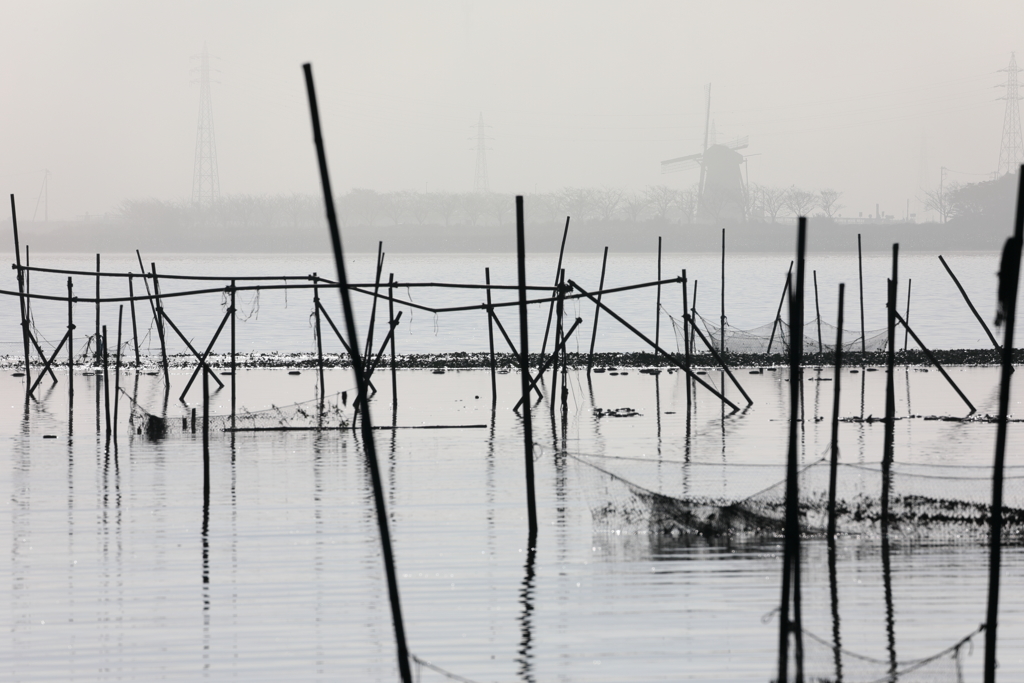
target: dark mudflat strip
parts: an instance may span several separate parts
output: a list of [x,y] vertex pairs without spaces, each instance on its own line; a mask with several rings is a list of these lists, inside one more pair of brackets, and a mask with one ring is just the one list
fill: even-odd
[[[472,353],[464,352],[395,355],[396,368],[449,370],[490,368],[489,351]],[[316,353],[252,353],[237,355],[237,366],[244,368],[317,368]],[[666,359],[650,352],[594,353],[594,371],[617,368],[663,367],[668,374],[677,371]],[[951,350],[933,350],[933,354],[944,366],[999,366],[999,354],[993,349],[955,349]],[[728,362],[734,368],[772,368],[786,365],[786,356],[780,353],[766,354],[747,354],[728,352]],[[847,352],[842,353],[842,366],[856,370],[860,368],[885,368],[885,352]],[[929,359],[919,349],[896,353],[896,364],[900,366],[931,366]],[[803,355],[803,366],[809,369],[834,365],[834,355],[830,352]],[[517,357],[509,353],[495,353],[495,361],[499,372],[518,369]],[[324,366],[328,368],[350,368],[349,356],[341,354],[324,354]],[[703,370],[719,368],[709,353],[692,355],[692,365]],[[190,368],[196,366],[195,358],[189,355],[175,355],[167,358],[171,367]],[[568,367],[579,369],[587,369],[587,353],[566,353]],[[230,354],[210,354],[207,364],[214,368],[230,368]],[[6,355],[0,357],[0,369],[21,368],[24,358]],[[142,369],[156,368],[159,359],[143,357]],[[1014,364],[1024,364],[1024,349],[1014,349]],[[536,368],[543,362],[539,354],[529,354],[530,366]],[[390,359],[382,357],[379,367],[390,367]],[[66,367],[66,363],[55,361],[52,367]],[[124,367],[135,368],[135,362],[125,362]],[[679,361],[683,362],[683,354],[674,354]],[[32,366],[41,366],[42,362],[34,362]]]
[[[316,426],[275,426],[273,427],[247,427],[225,428],[223,432],[276,432],[299,431],[349,431],[353,428],[349,426],[320,427]],[[375,430],[427,429],[480,429],[487,428],[487,424],[474,424],[470,425],[375,425],[371,428]]]

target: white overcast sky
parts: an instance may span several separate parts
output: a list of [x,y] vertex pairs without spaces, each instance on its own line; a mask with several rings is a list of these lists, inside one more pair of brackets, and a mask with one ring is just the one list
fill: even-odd
[[[19,199],[19,218],[31,219],[45,169],[50,169],[50,218],[65,219],[112,210],[125,198],[185,199],[191,191],[199,92],[193,67],[205,41],[214,57],[213,105],[222,193],[317,193],[318,184],[301,64],[313,62],[334,189],[465,191],[473,188],[475,123],[482,111],[491,138],[488,156],[491,189],[524,194],[570,186],[606,186],[636,189],[661,182],[681,188],[696,182],[696,172],[661,175],[659,161],[700,150],[703,132],[704,84],[713,83],[712,115],[721,140],[749,134],[749,174],[751,182],[843,190],[846,215],[881,208],[896,215],[918,211],[922,188],[938,185],[940,166],[968,173],[990,173],[996,169],[1004,111],[1002,73],[1014,49],[1024,51],[1024,1],[880,2],[715,1],[689,2],[257,2],[6,2],[0,26],[0,185]],[[981,177],[950,173],[952,180],[974,181]]]

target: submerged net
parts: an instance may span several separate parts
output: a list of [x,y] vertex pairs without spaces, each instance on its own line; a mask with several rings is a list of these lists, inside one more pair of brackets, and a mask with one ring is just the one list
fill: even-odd
[[[782,535],[785,521],[785,465],[715,464],[577,454],[566,454],[577,462],[595,521],[600,526],[655,534],[716,536],[740,534]],[[989,531],[992,468],[983,466],[940,466],[893,463],[890,476],[889,533],[910,541],[987,540]],[[836,514],[838,532],[870,536],[880,532],[882,516],[882,470],[879,465],[839,464],[837,473]],[[801,531],[810,534],[823,534],[828,520],[829,464],[824,458],[802,468],[799,473]],[[1024,542],[1024,467],[1012,467],[1005,470],[1003,529],[1005,543]]]
[[[780,321],[745,330],[731,326],[726,319],[724,345],[727,352],[745,354],[788,353],[791,336],[791,327],[786,321]],[[722,351],[722,326],[696,313],[696,320],[704,335],[717,351]],[[865,331],[863,349],[868,352],[884,352],[887,342],[887,329]],[[818,319],[805,323],[803,331],[803,348],[806,354],[818,352]],[[827,353],[834,352],[837,327],[820,320],[821,340],[821,351]],[[843,353],[862,351],[861,336],[859,332],[843,329]],[[678,354],[685,353],[684,321],[669,315],[675,334]],[[690,348],[704,349],[699,339],[695,337],[696,346]]]
[[[318,399],[281,406],[273,406],[263,410],[249,411],[244,408],[236,413],[234,431],[245,432],[257,431],[324,430],[348,429],[352,422],[344,412],[348,392],[340,392],[326,397],[322,405]],[[177,433],[202,432],[202,415],[198,413],[193,424],[191,415],[183,415],[162,417],[148,411],[122,389],[131,406],[129,422],[133,431],[153,439],[158,439]],[[230,431],[232,427],[230,415],[210,415],[209,425],[210,431]]]
[[961,659],[964,649],[972,647],[972,639],[982,631],[984,627],[980,627],[950,647],[926,658],[911,660],[897,660],[869,657],[846,650],[808,631],[803,630],[804,680],[817,683],[829,683],[841,681],[848,683],[932,683],[942,681],[958,683],[963,680]]

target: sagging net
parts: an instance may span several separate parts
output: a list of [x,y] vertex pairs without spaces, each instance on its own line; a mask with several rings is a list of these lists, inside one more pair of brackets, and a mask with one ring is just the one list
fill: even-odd
[[[652,534],[719,536],[728,535],[782,535],[785,517],[785,465],[769,465],[690,463],[672,460],[605,456],[567,453],[577,464],[596,525],[603,527]],[[992,467],[980,466],[949,466],[894,463],[890,469],[889,536],[923,542],[984,541],[989,534]],[[880,534],[882,517],[882,469],[880,465],[838,464],[835,506],[838,532],[871,537]],[[824,458],[799,469],[799,509],[802,531],[809,535],[822,534],[827,530],[830,468]],[[1006,467],[1004,484],[1003,539],[1008,544],[1024,542],[1024,467]]]
[[[318,399],[254,411],[242,409],[235,414],[234,432],[308,430],[333,430],[350,428],[351,420],[344,412],[348,392],[340,392],[326,397],[322,404]],[[191,414],[174,416],[159,416],[147,410],[122,388],[123,395],[127,397],[131,407],[129,421],[131,428],[136,434],[145,435],[152,439],[159,439],[177,433],[202,432],[202,413],[196,415],[194,423]],[[210,431],[232,431],[232,423],[230,415],[209,415]]]
[[[727,353],[746,354],[788,353],[791,336],[791,327],[786,321],[780,321],[745,330],[731,326],[726,319],[724,346]],[[843,352],[877,352],[884,351],[887,343],[887,332],[886,328],[865,331],[863,347],[860,333],[843,328]],[[723,346],[722,325],[703,317],[698,312],[695,319],[704,335],[716,350],[721,352]],[[803,347],[805,353],[816,353],[819,349],[818,337],[819,321],[815,319],[804,324]],[[828,353],[834,352],[837,326],[820,320],[821,340],[821,352]],[[676,337],[677,353],[685,353],[684,320],[669,315]],[[696,346],[690,346],[696,354],[704,348],[699,338],[693,337]]]
[[962,665],[962,655],[965,649],[971,647],[972,641],[984,628],[980,627],[950,647],[928,657],[912,660],[894,660],[869,657],[846,650],[808,631],[803,629],[803,666],[804,680],[817,683],[829,683],[842,681],[848,683],[932,683],[943,681],[958,683],[963,682]]

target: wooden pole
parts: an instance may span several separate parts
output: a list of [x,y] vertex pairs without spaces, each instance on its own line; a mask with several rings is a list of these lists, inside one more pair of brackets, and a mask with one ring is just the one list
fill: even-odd
[[865,326],[864,303],[863,274],[861,240],[861,234],[858,234],[858,264],[859,286],[860,316],[861,336],[862,356],[861,363],[864,364],[864,356],[866,353],[866,335]]
[[[31,273],[30,266],[30,249],[28,245],[25,246],[25,318],[29,332],[28,336],[29,340],[44,363],[43,369],[41,370],[40,375],[49,374],[54,384],[58,381],[51,367],[52,359],[48,363],[46,355],[31,331],[31,323],[32,319],[31,308],[30,277]],[[34,393],[35,387],[41,380],[41,375],[32,386],[30,393]]]
[[567,342],[563,326],[564,322],[564,302],[566,290],[565,277],[565,270],[562,268],[560,280],[560,304],[559,306],[562,310],[559,316],[559,340],[561,343],[561,399],[562,421],[563,431],[566,426],[567,407],[568,394],[566,346]]
[[31,396],[31,380],[30,357],[28,311],[28,303],[25,294],[25,275],[21,266],[20,246],[16,212],[15,196],[11,193],[10,198],[13,231],[15,246],[15,250],[21,321],[25,363],[24,367],[26,394],[25,398],[26,403]]
[[659,353],[666,357],[672,364],[679,368],[735,411],[739,411],[739,408],[711,386],[694,374],[689,367],[684,367],[682,363],[659,347],[655,346],[653,341],[603,303],[599,303],[593,295],[580,287],[577,283],[570,279],[568,284],[590,300],[602,308],[605,312],[654,349],[654,353]]
[[[698,280],[695,278],[694,283],[693,300],[690,312],[694,321],[696,320],[696,305],[698,289]],[[690,328],[690,340],[691,348],[695,347],[695,334],[696,328],[694,322]]]
[[[691,352],[688,327],[689,323],[686,314],[688,310],[688,297],[687,272],[684,268],[681,273],[682,279],[682,288],[683,310],[684,314],[683,319],[684,355],[684,363],[687,367],[691,367]],[[690,380],[687,376],[685,379],[686,387],[687,409],[690,410],[692,399],[692,389]]]
[[491,286],[489,268],[485,268],[485,280],[487,287],[486,291],[488,319],[488,332],[490,367],[492,394],[492,405],[496,404],[497,395],[496,392],[496,359],[494,345],[494,334],[492,314],[493,313],[492,304]]
[[895,406],[894,378],[896,309],[898,278],[898,244],[893,244],[892,275],[888,283],[887,311],[887,365],[886,388],[885,421],[882,468],[882,498],[881,503],[882,513],[881,526],[883,538],[887,537],[889,522],[889,497],[891,482],[891,467],[893,458]]
[[975,317],[986,333],[996,351],[1000,351],[1001,348],[984,320],[980,315],[956,276],[946,262],[942,255],[939,255],[939,259],[942,264],[954,282]]
[[559,281],[559,275],[562,269],[563,258],[570,218],[571,217],[567,216],[563,232],[555,275],[555,282],[553,288],[553,296],[549,306],[549,310],[540,354],[541,360],[545,353],[549,333],[555,304],[555,298]]
[[[562,269],[556,282],[556,295],[555,299],[556,307],[555,336],[555,347],[560,349],[563,330],[562,324],[564,311],[564,269]],[[560,360],[557,351],[553,351],[552,364],[552,390],[551,399],[549,406],[553,414],[554,406],[557,399],[558,389],[559,366]]]
[[25,271],[26,319],[31,323],[32,318],[31,309],[32,306],[30,280],[31,280],[30,259],[30,248],[27,243],[25,246]]
[[1001,355],[1001,379],[999,401],[999,415],[993,473],[989,570],[989,586],[986,623],[984,665],[984,683],[995,683],[996,657],[1001,561],[1001,536],[1003,520],[1003,496],[1005,455],[1011,383],[1016,307],[1019,279],[1022,244],[1024,241],[1024,167],[1018,171],[1019,186],[1013,238],[1009,239],[1004,247],[1000,268],[998,324],[1005,323],[1004,338]]
[[97,364],[101,362],[103,357],[100,348],[101,316],[100,291],[101,287],[101,278],[100,273],[101,269],[100,260],[100,254],[96,253],[95,299],[95,328],[96,348],[95,359]]
[[[529,382],[531,391],[534,389],[549,367],[554,361],[555,354],[563,350],[568,340],[582,322],[582,318],[577,318],[574,323],[565,334],[565,336],[556,344],[551,355],[544,359],[535,376]],[[522,396],[513,407],[513,412],[517,412],[524,401]]]
[[209,373],[204,372],[202,380],[203,400],[202,430],[203,448],[204,497],[204,501],[208,501],[210,494],[210,453],[209,432],[210,408]]
[[977,411],[974,406],[949,375],[935,356],[914,332],[904,318],[896,311],[895,316],[898,323],[902,325],[907,333],[912,337],[932,364],[940,373],[957,393],[969,408],[971,414]]
[[69,342],[69,334],[67,331],[57,346],[52,353],[49,358],[43,357],[44,364],[39,374],[38,374],[29,391],[33,395],[36,388],[46,374],[49,373],[52,375],[52,364],[62,349],[65,343]]
[[599,315],[601,309],[600,305],[601,297],[603,292],[608,253],[608,247],[605,245],[603,255],[601,273],[597,297],[597,304],[595,308],[594,319],[587,369],[589,373],[593,366],[593,359]]
[[223,383],[213,372],[206,361],[207,357],[211,351],[224,326],[228,320],[231,314],[225,314],[216,332],[210,342],[204,353],[200,354],[195,348],[191,342],[181,331],[170,318],[166,312],[161,308],[160,311],[161,315],[185,345],[188,350],[195,356],[198,361],[198,365],[191,377],[180,397],[183,402],[184,398],[197,375],[200,371],[212,375],[214,379],[218,384],[220,389],[224,387]]
[[101,344],[101,359],[103,371],[104,404],[105,434],[109,437],[111,433],[111,413],[108,366],[107,331],[105,324],[101,327],[102,336],[98,338],[98,343]]
[[134,273],[129,273],[128,281],[129,287],[130,310],[132,326],[134,346],[135,363],[137,369],[141,366],[139,344],[136,315],[133,281]]
[[114,393],[113,416],[113,432],[116,444],[117,423],[119,403],[120,379],[120,372],[122,356],[122,331],[123,305],[119,305],[117,346],[115,358],[115,380]]
[[378,295],[384,256],[382,249],[382,241],[379,240],[376,266],[376,270],[370,317],[364,353],[363,358],[369,357],[372,351]]
[[68,294],[67,301],[67,309],[68,317],[67,321],[68,347],[68,372],[69,394],[69,405],[73,403],[74,389],[74,384],[73,380],[74,374],[74,360],[73,331],[75,328],[73,321],[73,286],[72,277],[67,277],[67,290]]
[[816,274],[816,270],[812,271],[813,275],[816,317],[818,342],[818,350],[819,356],[823,351],[822,337],[821,330],[821,323],[819,301]]
[[725,303],[725,264],[726,242],[726,232],[724,227],[722,233],[721,275],[720,308],[720,331],[721,339],[720,346],[723,359],[727,353],[726,345],[726,326]]
[[314,314],[315,318],[314,322],[317,345],[317,366],[320,389],[319,394],[319,401],[318,414],[322,414],[324,409],[325,393],[325,383],[323,358],[322,335],[320,313],[320,304],[318,278],[317,273],[312,274],[314,285],[313,291],[314,299]]
[[724,357],[714,348],[713,341],[706,338],[703,333],[697,327],[695,320],[691,318],[689,322],[696,331],[697,334],[708,349],[712,356],[721,366],[725,373],[739,390],[748,404],[748,406],[753,404],[752,400],[735,377],[728,366]]
[[912,279],[908,279],[908,288],[906,310],[904,318],[905,334],[903,351],[906,353],[908,344],[908,340],[909,328],[908,324],[910,316],[910,305],[911,297]]
[[165,383],[168,388],[170,387],[168,358],[166,347],[166,336],[164,325],[162,304],[160,298],[160,289],[158,276],[155,266],[155,262],[151,262],[151,272],[153,280],[154,290],[153,288],[154,295],[153,302],[156,319],[156,323],[161,349],[162,364],[164,373]]
[[516,224],[517,268],[519,291],[520,343],[519,347],[523,409],[522,413],[528,516],[528,534],[531,547],[535,545],[538,527],[534,481],[532,420],[529,401],[530,389],[529,354],[526,277],[525,229],[523,199],[522,195],[517,195],[515,200],[516,206]]
[[659,346],[660,340],[660,320],[661,298],[661,290],[662,256],[662,236],[658,236],[657,266],[657,279],[659,283],[656,289],[655,336],[655,344]]
[[[783,562],[782,596],[780,614],[778,681],[788,681],[789,639],[792,634],[796,641],[796,681],[803,681],[802,660],[802,629],[800,609],[800,538],[798,470],[798,422],[802,377],[803,334],[799,332],[791,335],[789,356],[790,374],[790,403],[789,442],[787,460],[785,536]],[[797,266],[795,288],[791,289],[789,299],[790,323],[791,330],[803,331],[804,269],[804,257],[806,246],[806,217],[798,217]],[[789,617],[793,607],[793,619]]]
[[[382,557],[388,581],[390,602],[396,638],[397,660],[400,676],[403,683],[412,683],[412,676],[401,610],[397,576],[394,565],[383,485],[376,455],[375,443],[368,401],[362,401],[360,408],[363,446],[373,486],[375,507],[382,548]],[[358,350],[354,314],[351,304],[340,236],[327,167],[315,91],[310,63],[303,66],[306,83],[326,211],[338,275],[339,291],[344,309],[354,371],[360,395],[366,396],[363,362]]]
[[781,295],[768,345],[765,355],[770,355],[771,350],[777,328],[781,329],[781,311],[791,284],[791,280],[793,261],[791,261],[787,275],[782,295]]
[[390,339],[390,363],[392,391],[392,402],[393,414],[397,409],[398,403],[397,384],[397,380],[395,332],[396,320],[394,310],[394,274],[389,272],[388,291],[389,317]]
[[831,451],[828,506],[828,524],[827,535],[829,540],[834,540],[836,529],[836,496],[837,470],[839,454],[838,435],[840,400],[840,391],[843,345],[844,297],[845,284],[841,283],[839,287],[839,297],[836,344],[834,353],[833,406],[831,425]]
[[152,297],[147,278],[147,274],[141,257],[140,251],[136,250],[137,259],[140,267],[141,274],[147,295],[147,299],[149,303],[154,320],[155,321],[159,321],[156,311],[156,305],[155,301]]
[[236,378],[237,374],[236,351],[236,280],[232,279],[230,287],[230,302],[231,310],[230,333],[230,358],[231,380],[231,399],[230,412],[231,428],[235,430],[236,424]]

